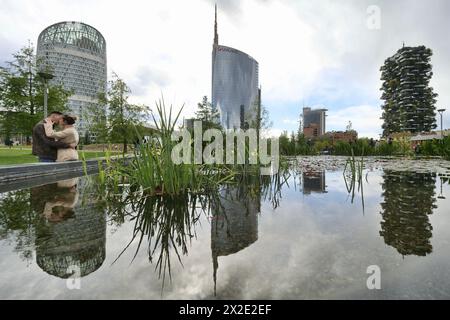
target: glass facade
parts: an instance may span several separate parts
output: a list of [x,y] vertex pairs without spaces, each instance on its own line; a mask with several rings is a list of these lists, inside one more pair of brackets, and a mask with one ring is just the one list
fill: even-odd
[[[66,89],[71,90],[73,94],[69,99],[68,105],[72,112],[78,116],[79,120],[77,124],[78,129],[83,136],[86,129],[86,124],[83,118],[87,106],[94,104],[99,104],[97,98],[99,93],[106,91],[107,79],[106,41],[99,31],[92,27],[86,24],[78,22],[62,22],[50,26],[40,33],[38,40],[37,51],[37,58],[39,62],[51,68],[54,78],[50,81],[55,84],[61,84]],[[106,107],[98,105],[99,109]]]
[[213,49],[212,66],[212,105],[217,108],[220,113],[220,120],[223,127],[227,129],[231,129],[244,128],[245,122],[249,123],[256,118],[259,80],[258,71],[258,65],[257,61],[244,52],[226,46],[214,45]]
[[326,113],[327,109],[318,109],[314,110],[310,108],[303,108],[303,127],[306,128],[313,127],[311,126],[316,125],[318,129],[318,135],[324,135],[326,131]]

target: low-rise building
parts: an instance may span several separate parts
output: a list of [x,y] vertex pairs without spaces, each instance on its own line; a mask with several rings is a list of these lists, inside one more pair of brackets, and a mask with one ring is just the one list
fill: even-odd
[[332,144],[333,144],[338,141],[344,141],[342,142],[352,143],[357,141],[358,137],[358,133],[353,130],[349,130],[351,131],[338,131],[328,132],[324,135],[330,139]]

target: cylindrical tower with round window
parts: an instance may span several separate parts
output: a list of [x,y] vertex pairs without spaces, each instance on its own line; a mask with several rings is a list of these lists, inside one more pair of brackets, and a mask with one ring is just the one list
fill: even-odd
[[[86,24],[79,22],[61,22],[50,26],[41,32],[38,39],[37,52],[37,60],[46,65],[52,70],[54,77],[51,81],[55,84],[61,84],[64,88],[72,91],[72,96],[69,97],[68,107],[79,117],[78,128],[83,136],[86,130],[85,116],[89,105],[98,104],[98,93],[106,91],[107,79],[107,70],[106,41],[100,32],[94,28]],[[104,108],[105,106],[98,106]]]

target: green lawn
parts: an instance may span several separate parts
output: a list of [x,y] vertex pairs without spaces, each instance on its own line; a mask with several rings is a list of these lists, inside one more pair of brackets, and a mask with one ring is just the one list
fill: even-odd
[[[31,149],[24,149],[22,150],[15,148],[14,149],[0,148],[0,165],[12,165],[17,164],[34,163],[38,162],[37,157],[31,154]],[[100,157],[102,157],[106,154],[103,152],[89,151],[85,151],[85,158],[90,159]],[[81,158],[81,153],[79,150],[80,160]]]

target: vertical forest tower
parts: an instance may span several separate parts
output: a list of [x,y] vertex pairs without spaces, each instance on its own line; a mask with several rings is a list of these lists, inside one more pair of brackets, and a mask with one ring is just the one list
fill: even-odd
[[383,136],[387,136],[393,133],[400,132],[410,132],[414,133],[427,132],[436,128],[436,117],[435,106],[437,94],[433,93],[433,88],[428,85],[433,74],[430,59],[432,55],[432,50],[422,46],[416,47],[403,47],[394,55],[386,60],[384,65],[381,67],[382,93],[381,99],[385,101],[382,106],[383,112],[382,119],[384,120],[383,127]]

